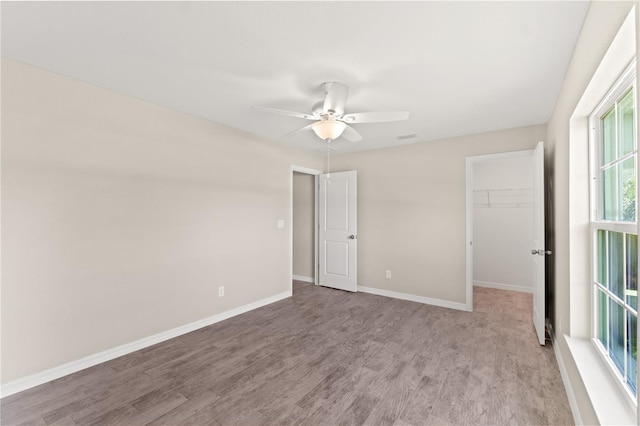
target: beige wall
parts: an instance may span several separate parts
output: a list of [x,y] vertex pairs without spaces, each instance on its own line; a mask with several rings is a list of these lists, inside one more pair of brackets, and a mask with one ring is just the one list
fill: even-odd
[[[575,49],[551,118],[548,125],[547,139],[549,148],[547,162],[551,180],[550,207],[551,219],[549,230],[552,240],[548,248],[555,252],[553,262],[555,266],[554,285],[551,291],[553,298],[553,324],[562,360],[566,368],[584,424],[597,424],[597,418],[588,398],[572,357],[562,336],[573,334],[585,338],[583,327],[571,323],[573,319],[584,318],[585,312],[589,312],[589,299],[584,297],[584,288],[579,287],[589,284],[579,282],[588,267],[588,253],[586,247],[570,243],[572,239],[584,242],[585,227],[577,230],[570,218],[581,212],[571,212],[570,201],[574,194],[587,193],[588,186],[571,187],[570,176],[578,159],[571,155],[572,150],[569,137],[570,118],[609,46],[635,2],[592,2]],[[583,146],[576,150],[584,152]],[[582,140],[571,143],[586,143]]]
[[[277,229],[277,219],[289,221],[291,164],[320,169],[322,158],[259,141],[248,134],[5,59],[2,63],[2,361],[2,383],[7,382],[289,290],[290,286],[289,231]],[[225,298],[217,298],[218,286],[226,286]]]
[[[358,170],[358,285],[465,304],[465,156],[531,149],[545,137],[546,125],[526,127],[358,153],[332,156],[332,170]],[[392,279],[385,278],[385,270],[392,270]]]
[[315,274],[315,234],[314,230],[315,218],[315,194],[314,190],[315,176],[296,172],[293,175],[293,274],[299,276],[313,279]]

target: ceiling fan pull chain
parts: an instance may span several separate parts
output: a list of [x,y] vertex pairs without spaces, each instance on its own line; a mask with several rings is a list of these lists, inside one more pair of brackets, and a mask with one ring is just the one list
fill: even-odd
[[[331,153],[330,144],[331,140],[327,140],[327,178],[329,181],[330,177],[330,151]],[[330,181],[329,182],[330,184]]]

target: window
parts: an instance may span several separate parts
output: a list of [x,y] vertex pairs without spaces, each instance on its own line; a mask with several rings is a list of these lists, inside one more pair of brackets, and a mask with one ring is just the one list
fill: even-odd
[[637,385],[637,322],[638,246],[636,170],[637,164],[635,67],[631,66],[623,75],[606,96],[590,117],[590,126],[592,130],[590,158],[592,174],[591,202],[592,270],[593,294],[593,340],[629,395],[636,401]]

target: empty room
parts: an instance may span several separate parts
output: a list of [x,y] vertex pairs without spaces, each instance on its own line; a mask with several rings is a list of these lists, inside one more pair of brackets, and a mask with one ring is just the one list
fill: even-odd
[[0,273],[0,424],[5,425],[496,425],[639,424],[638,409],[637,64],[640,5],[635,1],[343,1],[148,1],[112,2],[2,1],[0,5],[1,268]]

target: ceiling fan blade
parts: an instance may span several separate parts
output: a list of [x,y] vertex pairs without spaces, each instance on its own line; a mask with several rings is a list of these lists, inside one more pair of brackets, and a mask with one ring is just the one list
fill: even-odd
[[284,115],[286,115],[309,120],[316,120],[319,118],[312,115],[296,112],[290,111],[271,108],[252,106],[252,108],[257,110],[262,111]]
[[310,124],[308,125],[303,127],[292,131],[283,135],[282,137],[287,137],[297,133],[300,132],[307,131],[305,130],[311,129],[312,124]]
[[367,123],[386,122],[406,120],[409,116],[409,112],[403,111],[389,111],[387,112],[366,112],[345,114],[341,120],[347,123]]
[[351,127],[347,125],[343,132],[341,136],[351,142],[356,142],[361,141],[362,137],[356,130]]
[[323,107],[323,112],[326,113],[333,111],[335,115],[339,116],[343,114],[347,99],[349,90],[348,86],[342,83],[336,82],[331,82],[326,96]]

